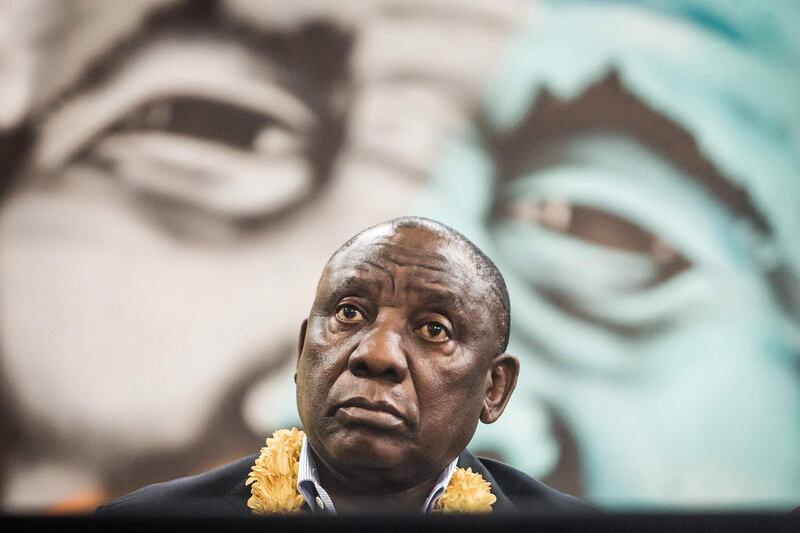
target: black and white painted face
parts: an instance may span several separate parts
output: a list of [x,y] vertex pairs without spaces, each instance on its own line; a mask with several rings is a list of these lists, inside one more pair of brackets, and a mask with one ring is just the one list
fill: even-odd
[[[125,479],[118,492],[152,480],[140,465],[161,465],[157,476],[181,475],[258,446],[264,433],[296,418],[292,377],[298,326],[312,304],[316,277],[333,249],[360,229],[409,211],[445,136],[461,124],[513,20],[499,5],[493,25],[483,25],[484,12],[470,7],[459,17],[447,17],[447,10],[364,15],[363,3],[346,4],[351,17],[341,22],[342,4],[332,11],[326,2],[276,7],[276,18],[258,1],[197,2],[127,6],[114,12],[103,0],[79,13],[66,13],[78,21],[63,35],[65,54],[88,43],[109,42],[96,59],[78,68],[67,62],[48,71],[56,77],[72,71],[71,81],[49,79],[40,111],[31,118],[37,133],[31,156],[17,177],[0,214],[0,325],[4,371],[14,402],[47,441],[57,442],[73,467]],[[447,44],[463,51],[432,60],[428,50],[442,46],[441,15],[448,19]]]
[[[373,176],[331,170],[343,138],[350,38],[332,22],[278,29],[244,21],[228,11],[192,21],[180,9],[142,25],[139,33],[127,36],[40,117],[33,155],[6,201],[0,220],[3,362],[16,402],[55,441],[78,457],[74,464],[105,463],[157,450],[192,450],[200,464],[220,459],[209,454],[238,454],[243,444],[259,445],[255,434],[282,420],[264,419],[264,412],[293,413],[293,393],[280,399],[287,406],[258,405],[245,424],[241,389],[293,360],[297,330],[313,299],[315,278],[333,248],[358,229],[405,211],[418,182],[395,179],[385,183]],[[240,435],[227,447],[197,441],[215,436],[215,413]],[[280,374],[291,392],[291,374]]]

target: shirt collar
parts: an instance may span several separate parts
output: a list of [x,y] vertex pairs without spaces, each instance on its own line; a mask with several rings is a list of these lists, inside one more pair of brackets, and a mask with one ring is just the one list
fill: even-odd
[[321,484],[319,480],[317,468],[306,437],[304,435],[301,450],[298,469],[297,491],[298,490],[313,513],[322,513],[335,514],[335,509],[332,500]]
[[[302,444],[298,468],[298,474],[297,489],[313,513],[325,513],[332,514],[336,513],[332,500],[319,481],[318,473],[314,458],[306,437],[304,437]],[[426,500],[421,511],[428,514],[449,483],[457,467],[457,456],[443,471]]]
[[456,457],[443,471],[425,502],[422,511],[424,513],[430,513],[439,497],[442,495],[450,481],[457,467],[458,456]]

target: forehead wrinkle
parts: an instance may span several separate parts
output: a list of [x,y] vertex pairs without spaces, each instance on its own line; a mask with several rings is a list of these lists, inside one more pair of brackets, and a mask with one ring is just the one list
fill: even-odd
[[[345,257],[344,262],[353,261],[358,270],[367,271],[362,265],[368,265],[391,274],[394,267],[407,268],[419,268],[439,272],[445,272],[453,270],[448,267],[447,257],[439,253],[423,251],[417,254],[403,247],[382,242],[359,251],[355,258]],[[386,250],[393,247],[395,250]]]
[[395,266],[403,268],[418,268],[438,272],[448,272],[453,270],[447,267],[446,262],[442,265],[435,263],[425,263],[415,260],[412,258],[387,258],[387,260],[395,265]]
[[356,263],[352,268],[357,271],[362,272],[371,272],[371,267],[383,271],[388,272],[387,267],[377,262],[367,258],[365,258]]
[[[463,294],[468,288],[461,278],[452,278],[448,276],[435,275],[427,279],[420,279],[417,272],[420,268],[428,270],[415,264],[408,267],[393,268],[365,259],[347,268],[333,272],[329,279],[332,294],[340,298],[346,293],[357,293],[366,292],[375,297],[380,296],[383,305],[409,303],[410,299],[415,306],[431,307],[438,303],[441,308],[457,309],[464,306],[465,301]],[[431,271],[436,274],[442,271],[437,269]]]
[[377,269],[384,274],[383,278],[388,282],[388,289],[390,293],[394,293],[396,289],[394,275],[386,266],[367,258],[362,260],[362,263],[357,264],[355,268],[360,271],[370,272],[370,267]]
[[447,256],[436,251],[426,249],[416,250],[405,245],[398,244],[390,240],[380,239],[370,245],[370,248],[377,249],[378,253],[383,252],[383,257],[396,263],[401,264],[411,263],[421,260],[427,260],[433,263],[447,263]]
[[461,292],[442,287],[437,284],[425,284],[405,287],[406,291],[413,299],[417,300],[417,304],[427,307],[440,307],[459,312],[464,308],[464,299]]
[[329,264],[327,273],[324,277],[331,288],[331,293],[339,297],[343,296],[343,293],[365,291],[370,293],[377,292],[383,292],[388,287],[390,294],[394,292],[395,286],[394,274],[386,266],[367,257],[360,257],[353,259],[345,257],[340,261],[333,261]]
[[424,250],[417,251],[395,243],[383,241],[378,244],[379,255],[384,270],[391,269],[390,276],[396,275],[398,288],[408,292],[413,292],[419,295],[425,295],[426,305],[434,303],[438,296],[448,307],[455,308],[462,306],[471,298],[480,301],[484,300],[485,284],[479,277],[473,258],[460,246],[443,246],[443,252]]
[[[376,269],[382,275],[381,280],[387,281],[391,292],[394,292],[395,286],[394,274],[384,265],[367,257],[360,257],[351,264],[346,267],[350,269],[354,272],[362,272],[366,274],[374,274]],[[374,285],[383,283],[373,276],[363,281]],[[358,275],[350,274],[347,279],[357,285],[354,280],[360,279]],[[346,257],[345,259],[345,266],[347,264]]]
[[348,271],[340,271],[331,276],[327,276],[323,284],[321,284],[317,295],[321,304],[326,305],[347,296],[360,296],[371,297],[381,291],[375,287],[380,285],[381,281],[373,278],[366,278],[357,274],[355,269]]

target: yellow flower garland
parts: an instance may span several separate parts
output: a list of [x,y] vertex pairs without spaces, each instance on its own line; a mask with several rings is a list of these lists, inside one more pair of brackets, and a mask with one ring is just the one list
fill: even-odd
[[251,496],[246,503],[255,514],[289,513],[300,511],[305,499],[296,491],[300,454],[304,433],[296,428],[290,430],[279,430],[273,433],[273,437],[266,440],[266,446],[261,448],[260,455],[256,460],[245,483],[251,486]]
[[490,513],[493,505],[497,499],[491,492],[491,484],[487,481],[478,472],[472,472],[471,468],[457,468],[441,497],[437,501],[434,507],[434,512]]
[[[304,433],[296,428],[289,430],[284,429],[274,432],[272,437],[266,440],[266,446],[261,448],[260,455],[256,460],[245,483],[251,487],[251,495],[246,504],[254,514],[264,515],[269,514],[299,512],[304,503],[303,497],[297,490],[297,483],[300,455]],[[434,506],[434,512],[445,512],[486,513],[491,511],[496,498],[491,492],[491,484],[483,479],[479,473],[472,472],[471,468],[457,468],[445,490]]]

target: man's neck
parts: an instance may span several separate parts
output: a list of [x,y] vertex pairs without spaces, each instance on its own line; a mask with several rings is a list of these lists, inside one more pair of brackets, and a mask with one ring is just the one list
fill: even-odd
[[420,512],[442,473],[441,471],[433,472],[427,476],[422,476],[421,481],[413,483],[403,483],[387,478],[384,471],[354,469],[347,472],[339,472],[314,453],[320,482],[328,493],[337,511],[341,513],[356,512],[416,512]]
[[382,513],[391,512],[420,512],[437,481],[438,474],[420,483],[407,488],[393,489],[373,484],[358,483],[358,479],[365,479],[361,476],[350,479],[343,479],[331,473],[327,467],[321,466],[319,470],[321,484],[326,488],[337,511],[341,513],[356,512],[378,512]]

